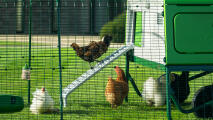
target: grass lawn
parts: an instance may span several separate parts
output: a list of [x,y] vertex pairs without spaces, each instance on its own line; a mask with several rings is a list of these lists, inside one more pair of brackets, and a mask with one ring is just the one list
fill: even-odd
[[[125,68],[125,56],[122,56],[114,62],[109,65],[73,92],[68,98],[68,104],[63,113],[64,117],[64,120],[113,120],[138,120],[136,119],[145,120],[166,120],[166,106],[160,107],[153,107],[147,106],[141,97],[137,96],[133,88],[130,84],[129,102],[124,102],[124,104],[116,109],[111,109],[110,105],[105,99],[104,92],[108,77],[111,76],[116,79],[116,75],[113,69],[113,66],[118,65],[123,68]],[[1,120],[22,120],[26,119],[37,120],[60,120],[60,114],[49,114],[33,115],[29,110],[29,105],[27,105],[27,90],[28,86],[27,81],[21,79],[21,69],[28,61],[28,51],[27,47],[23,48],[12,47],[12,42],[10,47],[4,48],[0,48],[0,94],[9,94],[21,96],[25,99],[25,108],[21,112],[2,114],[0,114]],[[35,91],[35,89],[45,86],[49,93],[54,99],[56,108],[60,108],[59,97],[59,81],[58,58],[58,48],[53,48],[38,46],[40,47],[33,47],[32,49],[31,92]],[[63,88],[65,87],[73,81],[83,73],[89,69],[89,64],[76,56],[74,51],[70,48],[62,48],[62,62],[63,70],[62,74]],[[142,91],[143,82],[149,77],[157,78],[164,73],[161,71],[142,66],[135,63],[130,63],[130,72],[136,83],[140,91]],[[197,90],[202,86],[212,84],[212,75],[209,75],[190,82],[191,89],[191,93],[187,101],[183,104],[184,108],[190,108],[190,103],[195,91]],[[185,114],[181,113],[172,105],[172,116],[174,120],[199,120],[192,114]],[[115,49],[110,49],[101,59],[109,55]],[[5,45],[1,41],[0,45]],[[19,46],[20,42],[16,44]],[[31,95],[31,101],[32,99],[32,93]]]

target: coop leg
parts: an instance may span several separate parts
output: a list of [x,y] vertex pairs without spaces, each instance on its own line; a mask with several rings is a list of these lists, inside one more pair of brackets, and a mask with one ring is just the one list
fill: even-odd
[[[129,79],[130,78],[129,73],[129,55],[127,51],[126,56],[126,72],[127,84]],[[125,99],[126,102],[128,102],[128,95]]]
[[129,79],[131,83],[138,96],[143,97],[136,84],[130,74],[131,73],[127,73],[128,77],[128,81]]
[[32,81],[28,80],[28,105],[30,105],[30,95],[31,91],[30,93],[31,86],[31,82]]
[[170,96],[170,87],[169,89],[170,85],[169,82],[170,84],[169,80],[170,82],[170,70],[169,72],[168,68],[166,68],[166,96],[167,110],[167,114],[168,120],[172,120],[171,115],[171,109]]
[[188,81],[190,81],[203,76],[207,75],[212,73],[212,71],[206,71],[204,72],[203,72],[199,74],[197,74],[189,78]]

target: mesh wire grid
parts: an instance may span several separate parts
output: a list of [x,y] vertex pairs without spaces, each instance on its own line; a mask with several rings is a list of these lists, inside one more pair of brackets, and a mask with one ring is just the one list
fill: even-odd
[[[24,108],[18,111],[13,112],[15,105],[13,99],[9,98],[0,100],[1,106],[7,106],[1,110],[0,117],[5,120],[20,119],[56,120],[61,119],[68,120],[87,119],[126,120],[133,119],[148,120],[157,119],[162,120],[167,119],[166,113],[165,92],[165,85],[161,85],[157,90],[154,82],[165,79],[159,77],[165,74],[165,69],[163,59],[165,55],[164,30],[163,21],[163,0],[153,0],[148,4],[149,0],[140,1],[140,0],[58,0],[33,0],[29,1],[21,0],[0,0],[0,26],[0,81],[0,97],[7,95],[17,96],[22,98],[24,102]],[[133,86],[133,82],[129,80],[128,103],[125,99],[122,104],[116,108],[112,108],[105,95],[106,86],[110,77],[116,80],[117,76],[114,66],[118,66],[125,71],[127,77],[128,70],[138,89],[138,94]],[[63,108],[61,97],[61,91],[82,75],[108,56],[112,55],[117,49],[134,42],[135,48],[131,51],[133,56],[125,57],[130,53],[125,53],[105,66],[100,71],[93,74],[91,78],[87,80],[67,96],[67,106]],[[99,62],[91,62],[91,64],[79,57],[76,52],[70,45],[75,42],[80,46],[86,46],[93,41],[98,42],[106,34],[111,35],[113,38],[107,51],[99,58]],[[50,96],[54,102],[53,107],[54,111],[45,113],[33,114],[32,109],[32,104],[39,106],[46,101],[37,104],[33,99],[37,97],[33,93],[37,90],[42,91],[43,86],[48,93],[45,97]],[[186,99],[181,105],[185,108],[191,108],[193,99],[196,92],[202,87],[212,84],[212,74],[198,78],[189,82],[190,92]],[[199,119],[192,113],[188,114],[184,114],[178,111],[179,110],[172,104],[172,119],[191,120]],[[156,95],[160,94],[163,99],[156,99],[164,103],[156,107],[153,102],[144,98],[151,92],[151,98]],[[23,68],[27,64],[30,68],[30,80],[22,80]],[[194,76],[201,72],[190,72],[189,76]],[[145,85],[148,79],[153,79],[150,84]],[[174,74],[181,75],[181,71],[175,71]],[[151,7],[152,11],[146,11],[146,9]],[[45,103],[51,103],[50,99]],[[6,109],[10,112],[5,113]],[[143,97],[139,96],[141,92]],[[144,93],[145,89],[149,90]],[[135,11],[127,11],[131,9]],[[188,86],[186,84],[181,86]]]

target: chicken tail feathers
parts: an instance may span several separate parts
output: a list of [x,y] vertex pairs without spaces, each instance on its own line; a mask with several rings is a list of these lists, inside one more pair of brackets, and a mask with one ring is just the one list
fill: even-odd
[[112,41],[112,36],[106,35],[103,37],[103,41],[107,46],[108,47],[109,46],[111,41]]

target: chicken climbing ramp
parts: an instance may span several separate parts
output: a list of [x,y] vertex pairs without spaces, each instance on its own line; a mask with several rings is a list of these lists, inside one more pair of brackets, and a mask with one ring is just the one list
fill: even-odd
[[65,88],[63,89],[62,94],[64,107],[66,107],[67,103],[67,98],[69,95],[71,93],[77,88],[93,76],[105,67],[105,66],[109,64],[115,60],[119,57],[124,54],[135,47],[134,46],[133,44],[130,45],[124,46],[116,50],[115,52],[108,56],[103,60],[94,66],[94,68],[87,71],[79,77]]

